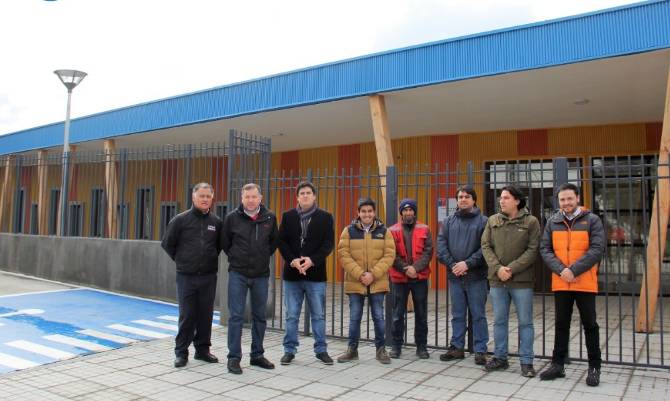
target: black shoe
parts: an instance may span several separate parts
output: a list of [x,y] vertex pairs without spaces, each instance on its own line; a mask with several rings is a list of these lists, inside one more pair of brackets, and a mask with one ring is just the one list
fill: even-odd
[[183,367],[187,364],[188,360],[189,359],[185,356],[177,356],[174,361],[174,366],[175,368],[179,368]]
[[210,363],[218,363],[219,361],[217,357],[212,354],[208,352],[204,353],[198,353],[196,352],[193,359],[200,360]]
[[274,369],[275,367],[276,366],[264,357],[263,356],[249,360],[251,365],[260,367],[264,369]]
[[418,359],[429,359],[430,357],[430,356],[426,348],[424,347],[417,347],[416,351],[416,355],[420,358]]
[[454,346],[455,345],[450,345],[447,350],[447,352],[443,354],[439,357],[441,361],[448,361],[460,359],[464,359],[465,355],[463,349],[459,349]]
[[586,379],[586,384],[589,386],[594,387],[599,385],[601,369],[599,368],[593,367],[589,367]]
[[237,359],[228,359],[227,366],[228,372],[234,374],[242,374],[243,372],[240,366],[240,361]]
[[400,356],[402,352],[400,347],[392,347],[388,355],[389,355],[390,358],[394,359],[398,359]]
[[476,353],[475,354],[475,359],[474,357],[475,363],[476,365],[480,365],[482,366],[486,365],[487,361],[487,358],[486,353],[482,352],[478,352]]
[[282,357],[280,360],[280,364],[283,365],[288,365],[292,362],[295,357],[295,355],[291,353],[286,352]]
[[564,366],[557,363],[552,362],[548,368],[541,372],[540,376],[540,380],[544,381],[547,380],[553,380],[557,378],[565,378],[565,371]]
[[318,359],[326,365],[333,365],[334,362],[327,352],[321,352],[316,354],[316,358]]
[[484,371],[485,370],[489,372],[491,371],[504,370],[509,368],[509,364],[507,360],[499,359],[495,357],[494,357],[488,361],[484,367]]

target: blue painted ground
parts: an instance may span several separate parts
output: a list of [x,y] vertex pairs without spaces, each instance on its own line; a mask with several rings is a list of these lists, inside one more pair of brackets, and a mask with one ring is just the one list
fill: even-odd
[[[124,296],[88,289],[72,289],[59,291],[4,296],[0,297],[0,373],[51,362],[68,357],[59,354],[59,350],[78,356],[96,351],[96,345],[111,348],[124,347],[126,342],[145,341],[160,337],[173,336],[176,332],[178,309],[176,305],[155,301]],[[112,337],[115,341],[81,333],[84,329],[120,337]],[[130,332],[122,326],[143,330],[140,334]],[[36,350],[39,346],[48,347],[46,351],[44,349]],[[218,314],[215,314],[215,322],[218,322]],[[82,339],[87,343],[76,343]],[[22,344],[17,347],[17,341]]]

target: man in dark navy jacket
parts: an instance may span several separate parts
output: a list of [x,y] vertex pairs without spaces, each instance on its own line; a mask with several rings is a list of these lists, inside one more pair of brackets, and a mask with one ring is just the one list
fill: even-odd
[[440,356],[440,360],[445,361],[464,359],[467,310],[471,311],[474,341],[475,363],[479,365],[486,365],[487,342],[489,338],[485,307],[487,296],[487,268],[481,249],[481,237],[488,220],[476,206],[477,194],[471,186],[462,186],[457,189],[457,211],[446,219],[438,236],[437,252],[439,261],[447,267],[452,314],[452,336],[447,352]]
[[316,189],[311,182],[304,181],[297,184],[296,191],[298,206],[287,211],[283,214],[279,232],[279,249],[284,260],[283,274],[284,300],[286,320],[286,330],[283,343],[285,353],[281,360],[281,365],[289,365],[294,358],[298,347],[298,325],[303,301],[306,297],[309,308],[314,339],[314,351],[317,359],[330,366],[334,362],[327,352],[325,314],[326,288],[327,273],[326,268],[326,259],[332,251],[334,244],[333,216],[316,205]]
[[175,341],[175,367],[184,367],[188,360],[188,348],[192,341],[196,350],[194,358],[212,363],[218,362],[217,358],[210,353],[213,306],[216,290],[218,263],[218,256],[221,250],[219,237],[222,229],[222,221],[210,211],[214,194],[213,189],[208,183],[198,183],[193,189],[192,198],[193,204],[192,208],[174,217],[170,222],[161,244],[166,253],[176,262],[176,280],[179,309],[179,322],[178,331]]
[[228,372],[241,375],[240,361],[242,356],[241,343],[244,310],[248,291],[250,293],[252,324],[252,336],[250,364],[266,369],[274,369],[274,365],[264,357],[263,341],[266,327],[266,307],[268,294],[270,270],[269,266],[270,258],[276,249],[278,234],[276,216],[261,203],[262,197],[260,188],[257,184],[249,183],[242,188],[241,205],[226,216],[223,226],[222,248],[228,257],[228,307],[230,314],[228,322]]

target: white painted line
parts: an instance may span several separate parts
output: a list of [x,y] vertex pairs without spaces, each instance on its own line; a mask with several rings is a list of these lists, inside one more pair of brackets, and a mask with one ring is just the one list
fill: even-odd
[[[176,316],[164,315],[156,317],[159,319],[175,322],[178,322],[178,317]],[[220,319],[219,318],[215,316],[213,319],[212,327],[218,327]]]
[[114,342],[120,344],[130,344],[139,341],[139,340],[131,338],[103,332],[98,331],[89,329],[79,330],[78,332],[85,335],[102,339]]
[[164,323],[156,322],[148,320],[134,320],[133,323],[139,324],[152,327],[159,328],[167,330],[176,331],[178,331],[178,327],[177,325]]
[[27,341],[20,340],[9,342],[4,344],[33,353],[41,355],[58,360],[68,359],[78,356],[72,353],[63,351],[53,348]]
[[49,335],[42,337],[48,340],[84,349],[91,351],[104,351],[111,350],[112,348],[105,346],[92,342],[79,339],[58,334],[53,335]]
[[164,338],[173,337],[169,334],[161,333],[159,332],[142,329],[120,324],[114,324],[106,327],[116,330],[151,338]]
[[13,369],[23,369],[38,366],[38,364],[27,360],[2,353],[0,353],[0,365],[6,366]]
[[0,313],[0,318],[4,318],[13,316],[22,315],[33,315],[40,314],[44,313],[44,310],[38,309],[22,309],[17,311],[1,314]]

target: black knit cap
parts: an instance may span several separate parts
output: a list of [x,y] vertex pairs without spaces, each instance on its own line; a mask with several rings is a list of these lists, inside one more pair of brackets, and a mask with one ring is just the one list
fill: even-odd
[[414,212],[416,216],[418,211],[417,204],[416,200],[409,198],[408,198],[401,200],[401,201],[399,205],[399,212],[402,213],[403,209],[407,208],[411,208]]

